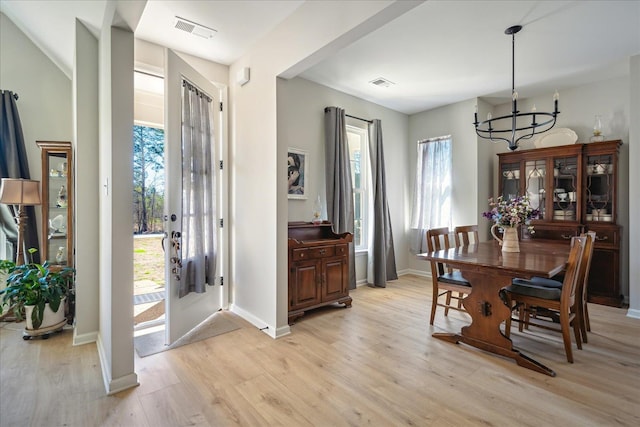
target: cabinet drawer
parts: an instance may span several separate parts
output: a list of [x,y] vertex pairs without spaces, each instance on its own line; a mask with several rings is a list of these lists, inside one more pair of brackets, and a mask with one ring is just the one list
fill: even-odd
[[305,260],[310,258],[309,251],[306,247],[302,249],[293,249],[292,252],[292,257],[294,261],[296,261]]
[[600,227],[590,225],[587,227],[587,231],[594,231],[596,234],[596,246],[603,246],[603,245],[615,247],[619,247],[619,232],[618,234],[619,229],[617,227],[613,228],[605,227],[600,228]]
[[331,245],[333,246],[322,246],[313,248],[309,248],[310,255],[314,258],[320,258],[333,256],[335,253],[335,246]]
[[292,253],[292,257],[293,261],[297,261],[309,259],[313,259],[334,256],[335,252],[335,246],[320,246],[318,247],[314,247],[297,249],[293,249]]
[[550,226],[542,224],[536,224],[534,227],[534,234],[530,235],[525,228],[525,237],[534,239],[554,240],[569,241],[573,236],[577,236],[581,233],[579,227],[563,226],[565,227]]
[[348,245],[346,244],[340,244],[335,246],[335,255],[338,256],[347,255],[348,253]]

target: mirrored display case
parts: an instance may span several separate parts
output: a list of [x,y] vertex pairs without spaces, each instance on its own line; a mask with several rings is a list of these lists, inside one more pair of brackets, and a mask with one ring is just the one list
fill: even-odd
[[52,268],[60,268],[73,265],[73,213],[72,208],[73,196],[72,192],[73,186],[72,151],[71,142],[45,141],[36,141],[41,150],[42,170],[42,233],[41,258],[48,261]]

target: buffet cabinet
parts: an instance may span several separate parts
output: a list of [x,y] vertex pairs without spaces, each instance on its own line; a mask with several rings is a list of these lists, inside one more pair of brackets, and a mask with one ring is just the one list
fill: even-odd
[[352,240],[352,233],[337,234],[333,232],[331,223],[325,221],[316,225],[309,222],[289,222],[288,227],[288,298],[289,302],[288,315],[288,320],[290,324],[309,310],[336,303],[341,303],[347,307],[351,307],[352,299],[349,295],[349,244]]
[[622,296],[620,290],[620,258],[621,228],[617,223],[618,159],[621,140],[568,145],[519,151],[499,154],[499,194],[506,199],[524,195],[529,197],[532,207],[540,211],[539,219],[533,221],[534,233],[530,235],[524,227],[520,232],[523,239],[569,240],[574,236],[587,231],[597,232],[588,285],[588,297],[590,302],[618,306],[622,305]]

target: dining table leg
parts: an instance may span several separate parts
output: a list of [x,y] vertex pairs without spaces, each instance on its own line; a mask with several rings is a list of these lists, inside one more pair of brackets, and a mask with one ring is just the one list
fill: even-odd
[[503,287],[510,285],[512,277],[508,275],[497,274],[495,269],[484,269],[476,267],[469,270],[461,269],[462,274],[471,284],[471,291],[463,301],[463,305],[472,319],[471,324],[463,327],[459,333],[433,333],[433,337],[454,343],[461,342],[491,352],[514,359],[518,365],[553,377],[557,374],[551,369],[514,349],[511,339],[504,334],[500,328],[511,314],[511,310],[500,297],[499,292]]

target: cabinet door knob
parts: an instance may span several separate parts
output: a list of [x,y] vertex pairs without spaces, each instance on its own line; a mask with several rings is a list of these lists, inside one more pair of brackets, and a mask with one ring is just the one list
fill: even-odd
[[326,252],[326,250],[324,249],[322,249],[319,251],[320,255],[324,255]]

